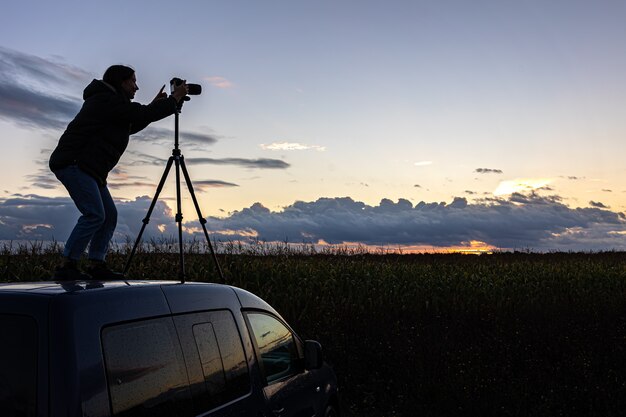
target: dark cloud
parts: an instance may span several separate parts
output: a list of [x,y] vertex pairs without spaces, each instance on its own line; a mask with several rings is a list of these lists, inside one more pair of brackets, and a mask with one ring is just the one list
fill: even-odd
[[[185,158],[186,163],[197,164],[230,165],[240,166],[245,168],[266,169],[286,169],[291,165],[281,160],[264,158],[256,159],[234,158],[209,158],[197,157],[195,158]],[[132,156],[130,163],[132,165],[166,165],[167,159],[157,157],[147,154],[134,151],[126,152]]]
[[108,188],[116,190],[123,189],[129,187],[145,187],[152,188],[156,189],[157,185],[156,183],[148,181],[131,180],[129,181],[108,181]]
[[209,158],[188,158],[187,160],[192,163],[203,164],[226,165],[235,165],[247,168],[270,169],[285,169],[291,166],[290,164],[278,159],[261,158],[257,159],[231,158],[223,158],[219,159]]
[[46,93],[36,91],[0,77],[0,117],[28,127],[42,128],[47,129],[63,129],[67,124],[75,115],[80,107],[80,103],[76,100],[74,100],[60,96],[53,96]]
[[[28,127],[51,129],[60,129],[65,127],[68,121],[72,119],[80,107],[80,100],[63,95],[68,84],[88,80],[90,76],[84,71],[57,61],[46,59],[0,47],[0,117]],[[46,92],[43,87],[49,90],[51,86],[56,93]]]
[[213,188],[234,187],[238,187],[239,185],[237,184],[219,180],[207,180],[193,181],[192,179],[192,183],[194,187],[198,186],[197,187],[202,189],[209,188]]
[[477,194],[476,192],[469,190],[465,190],[464,193],[469,195],[473,195]]
[[[166,144],[174,144],[174,130],[160,127],[149,127],[132,136],[132,141]],[[202,146],[213,145],[218,141],[218,138],[214,135],[199,133],[179,132],[179,143],[181,147],[187,144]]]
[[46,189],[55,189],[61,186],[61,184],[56,178],[53,173],[48,170],[41,169],[37,174],[27,175],[26,178],[30,183],[31,187]]
[[[142,220],[146,215],[152,201],[152,197],[146,196],[142,196],[128,201],[117,201],[116,204],[118,211],[118,224],[114,238],[119,241],[125,240],[129,237],[134,240],[142,227]],[[176,224],[174,221],[174,214],[170,208],[162,200],[157,200],[151,216],[149,225],[145,228],[144,239],[158,238],[164,235],[169,237],[176,234]],[[160,224],[163,228],[163,232],[160,232],[158,228]]]
[[[157,187],[157,182],[150,181],[148,178],[141,176],[126,176],[122,169],[121,174],[113,175],[111,179],[107,182],[110,189],[120,189],[128,187],[148,187],[154,189]],[[192,180],[192,184],[196,190],[202,191],[211,188],[234,187],[238,187],[239,185],[234,183],[218,180]]]
[[602,189],[603,192],[608,192],[609,193],[614,192],[610,189]]
[[[232,231],[240,231],[239,238],[244,240],[253,232],[259,239],[268,241],[315,242],[322,240],[330,243],[357,242],[374,245],[427,245],[445,247],[473,240],[479,240],[501,248],[532,248],[538,250],[579,250],[626,249],[626,245],[619,232],[626,230],[626,221],[620,214],[598,208],[571,208],[561,203],[558,196],[547,197],[517,194],[506,200],[494,198],[470,205],[465,198],[455,198],[451,204],[421,202],[414,206],[407,200],[402,199],[395,203],[384,198],[378,206],[371,206],[346,198],[323,198],[313,202],[297,202],[280,212],[272,212],[258,203],[246,209],[236,212],[226,219],[210,219],[211,230],[229,231],[220,237],[224,239],[236,238]],[[574,236],[585,237],[579,243]]]
[[474,170],[474,172],[484,174],[494,173],[495,174],[502,174],[503,172],[503,171],[499,169],[483,168],[478,168]]
[[[30,194],[26,195],[16,194],[9,198],[0,199],[0,240],[17,240],[21,239],[36,240],[52,240],[63,241],[68,237],[80,214],[69,197],[60,197],[52,198]],[[137,235],[142,225],[142,220],[145,216],[152,201],[147,195],[130,201],[116,201],[118,212],[118,224],[115,235],[115,240],[124,241],[129,236],[133,237]],[[150,224],[146,229],[146,238],[162,236],[156,227],[161,224],[165,224],[165,233],[175,234],[175,228],[172,212],[164,202],[158,201],[152,214]]]
[[414,187],[417,188],[422,188],[421,185],[417,184],[415,184]]
[[4,77],[16,79],[22,77],[35,79],[45,83],[51,82],[64,84],[73,81],[85,81],[90,79],[92,75],[81,69],[64,63],[57,59],[47,59],[2,47],[0,47],[0,72]]
[[[248,240],[254,238],[267,241],[316,242],[322,240],[330,243],[357,242],[372,245],[425,245],[440,247],[456,245],[473,240],[478,240],[502,248],[528,248],[536,250],[626,250],[623,234],[626,230],[626,215],[608,210],[604,207],[572,208],[563,204],[558,196],[545,196],[514,194],[509,199],[487,198],[470,204],[465,198],[457,197],[450,203],[422,201],[415,205],[405,199],[394,201],[385,198],[375,207],[349,198],[322,198],[312,202],[296,202],[279,212],[273,212],[258,202],[225,218],[208,218],[208,227],[213,237],[223,240]],[[79,214],[68,197],[55,198],[17,194],[0,200],[0,239],[63,240],[67,238]],[[151,202],[151,197],[143,196],[130,201],[117,201],[119,220],[115,238],[122,241],[136,236]],[[172,212],[164,202],[159,200],[146,230],[146,239],[163,236],[157,228],[160,224],[166,237],[175,236],[176,230]],[[198,230],[196,220],[185,224],[195,228],[186,230],[185,237],[192,237]]]
[[558,203],[562,202],[562,198],[558,196],[542,196],[538,195],[534,190],[528,194],[524,194],[517,192],[510,194],[509,201],[514,203],[529,204],[545,204],[543,205]]
[[132,150],[127,150],[125,153],[125,157],[127,157],[129,161],[128,162],[129,165],[148,165],[161,166],[165,167],[168,159],[154,156],[149,154],[144,153]]
[[605,209],[607,209],[610,207],[600,202],[593,201],[589,201],[589,205],[593,207]]

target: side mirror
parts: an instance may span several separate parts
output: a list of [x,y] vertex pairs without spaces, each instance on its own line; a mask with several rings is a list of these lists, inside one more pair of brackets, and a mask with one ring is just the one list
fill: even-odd
[[304,352],[305,368],[307,370],[312,370],[321,368],[323,364],[323,356],[321,344],[319,342],[312,340],[305,340]]

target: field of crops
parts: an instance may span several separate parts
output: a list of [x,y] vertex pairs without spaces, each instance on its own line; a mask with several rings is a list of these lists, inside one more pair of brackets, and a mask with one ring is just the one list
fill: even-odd
[[[278,246],[244,250],[231,247],[221,248],[219,257],[227,283],[250,290],[270,302],[303,337],[320,341],[340,380],[344,412],[348,416],[618,416],[626,414],[626,253],[504,253],[488,255],[418,255],[376,254],[337,249],[320,254],[312,249]],[[0,252],[2,280],[46,280],[60,257],[58,249],[33,246]],[[153,279],[175,279],[179,266],[176,248],[155,246],[137,253],[128,278]],[[189,281],[219,281],[210,257],[193,244],[185,258]],[[118,269],[122,269],[126,251],[118,248],[108,259]]]

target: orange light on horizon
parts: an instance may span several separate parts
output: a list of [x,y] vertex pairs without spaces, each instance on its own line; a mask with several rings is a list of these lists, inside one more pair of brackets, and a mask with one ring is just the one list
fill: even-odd
[[469,246],[455,246],[448,249],[449,253],[477,254],[491,254],[499,248],[481,241],[473,240],[469,242]]
[[[321,239],[314,243],[300,243],[277,241],[263,241],[251,242],[239,240],[235,240],[230,243],[239,243],[244,247],[264,246],[271,252],[272,247],[281,248],[289,247],[297,252],[299,249],[307,253],[314,253],[318,251],[322,253],[337,254],[378,254],[382,255],[425,254],[455,254],[453,253],[480,255],[485,254],[492,254],[497,251],[502,249],[481,241],[476,240],[472,240],[468,242],[463,242],[459,245],[443,247],[439,247],[430,245],[412,245],[408,246],[396,245],[370,245],[358,242],[345,242],[338,244],[329,243]],[[232,233],[234,231],[220,231],[220,233],[228,232]],[[313,252],[309,249],[313,247]]]
[[321,248],[335,248],[361,251],[371,253],[394,254],[412,254],[435,253],[450,253],[473,254],[490,254],[500,249],[494,246],[484,242],[476,240],[472,240],[468,242],[463,242],[459,245],[444,247],[440,247],[429,245],[412,245],[408,246],[396,245],[369,245],[357,242],[345,242],[341,244],[330,244],[320,239],[314,246]]

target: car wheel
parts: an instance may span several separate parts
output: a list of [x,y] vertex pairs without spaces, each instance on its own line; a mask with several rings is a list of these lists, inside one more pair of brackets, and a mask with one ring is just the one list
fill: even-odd
[[336,408],[332,405],[328,405],[325,411],[324,416],[325,417],[338,417],[339,415],[339,414]]

